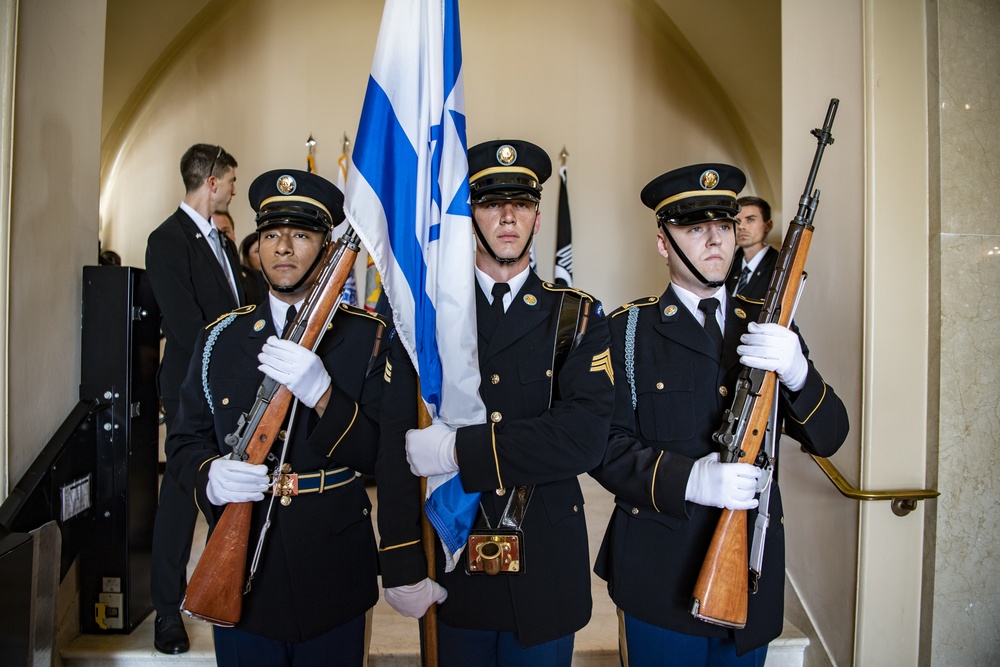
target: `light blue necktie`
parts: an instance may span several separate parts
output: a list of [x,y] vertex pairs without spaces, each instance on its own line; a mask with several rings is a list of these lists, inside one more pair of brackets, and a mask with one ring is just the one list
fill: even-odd
[[212,227],[209,234],[212,244],[213,249],[222,268],[227,281],[232,291],[237,304],[239,306],[239,297],[234,285],[230,266],[222,245],[221,236],[217,228]]

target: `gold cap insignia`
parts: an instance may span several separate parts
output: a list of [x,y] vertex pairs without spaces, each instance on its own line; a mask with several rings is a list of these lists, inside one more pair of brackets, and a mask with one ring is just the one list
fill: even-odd
[[675,315],[677,312],[677,307],[673,305],[668,305],[664,310],[664,314],[669,317]]
[[517,153],[513,146],[506,144],[499,147],[496,154],[498,162],[506,166],[513,164],[516,161]]
[[737,317],[741,319],[746,319],[747,315],[745,311],[737,307],[734,311]]
[[720,179],[717,171],[709,169],[702,173],[700,177],[700,183],[703,189],[714,189],[718,184]]
[[293,176],[286,174],[279,177],[276,183],[276,186],[279,192],[285,195],[290,195],[296,190],[297,182]]
[[538,299],[534,295],[530,294],[526,294],[523,296],[523,300],[527,305],[532,306],[536,305]]
[[255,323],[253,327],[254,331],[258,332],[262,330],[263,329],[265,325],[265,319],[261,319],[256,322]]

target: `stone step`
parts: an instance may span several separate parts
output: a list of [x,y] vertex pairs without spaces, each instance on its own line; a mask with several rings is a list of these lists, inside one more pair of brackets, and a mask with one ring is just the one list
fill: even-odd
[[[153,624],[151,616],[130,635],[79,635],[61,654],[65,667],[177,667],[181,665],[215,665],[211,628],[207,624],[191,621],[186,622],[191,642],[191,651],[179,656],[167,656],[153,650]],[[372,639],[369,656],[369,667],[415,667],[420,664],[417,649],[419,642],[416,622],[397,615],[380,600],[374,613]],[[617,621],[595,619],[577,635],[573,667],[615,667],[619,664],[616,645]],[[795,628],[786,622],[782,635],[771,643],[765,667],[802,667],[809,640]]]

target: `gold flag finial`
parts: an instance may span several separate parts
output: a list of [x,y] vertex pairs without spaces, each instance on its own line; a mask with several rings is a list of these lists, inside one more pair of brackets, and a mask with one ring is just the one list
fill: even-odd
[[563,167],[567,166],[566,165],[566,161],[569,154],[565,146],[565,144],[560,153],[561,162]]
[[351,142],[345,130],[342,139],[342,152],[346,155]]

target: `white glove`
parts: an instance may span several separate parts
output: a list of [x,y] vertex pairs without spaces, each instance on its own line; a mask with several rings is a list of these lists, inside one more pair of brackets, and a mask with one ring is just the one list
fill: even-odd
[[789,329],[776,323],[760,324],[751,321],[748,328],[749,332],[741,337],[742,345],[738,346],[737,353],[741,355],[740,362],[749,367],[776,372],[781,382],[791,391],[798,391],[804,386],[808,371],[808,364],[801,348],[799,337]]
[[412,473],[417,476],[424,477],[458,471],[459,469],[455,452],[455,445],[456,437],[455,430],[443,422],[435,422],[426,428],[409,430],[406,434],[406,457]]
[[719,453],[715,452],[695,461],[687,483],[685,495],[686,500],[697,504],[735,510],[746,510],[756,508],[759,501],[755,498],[758,479],[761,473],[761,469],[747,463],[721,463]]
[[263,500],[263,492],[269,487],[269,481],[266,465],[254,465],[246,462],[223,457],[213,460],[210,466],[206,494],[211,503],[218,506],[233,503]]
[[316,354],[302,346],[291,341],[271,336],[266,341],[258,357],[261,365],[257,368],[268,376],[286,386],[299,401],[312,409],[331,385],[331,378],[322,361]]
[[395,610],[403,616],[415,618],[423,617],[430,605],[435,603],[439,604],[445,601],[448,596],[447,590],[431,579],[426,578],[416,584],[393,587],[385,589],[385,600]]

